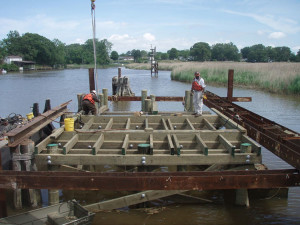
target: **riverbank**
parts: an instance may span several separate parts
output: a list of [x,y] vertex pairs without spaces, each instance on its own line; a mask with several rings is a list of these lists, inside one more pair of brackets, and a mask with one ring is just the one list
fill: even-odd
[[[227,75],[229,69],[234,69],[234,84],[237,86],[245,86],[248,88],[254,88],[259,89],[273,93],[288,94],[300,95],[300,63],[256,63],[234,62],[190,62],[169,61],[165,62],[159,62],[159,70],[171,70],[171,79],[183,82],[191,82],[194,76],[194,71],[199,71],[207,83],[217,85],[227,85]],[[140,64],[134,63],[125,66],[131,69],[150,69],[150,64]]]

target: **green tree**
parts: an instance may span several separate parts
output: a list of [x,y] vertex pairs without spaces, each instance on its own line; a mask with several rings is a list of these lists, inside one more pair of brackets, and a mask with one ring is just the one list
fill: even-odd
[[278,62],[282,62],[284,61],[286,62],[290,59],[291,53],[291,51],[289,47],[285,47],[285,46],[283,47],[275,47],[274,49],[276,53],[276,58],[274,59]]
[[178,50],[175,48],[173,48],[168,51],[167,52],[169,56],[169,59],[172,60],[179,58],[178,57]]
[[250,47],[245,47],[241,49],[242,58],[246,60],[248,59],[250,51]]
[[2,44],[1,44],[4,52],[8,55],[18,55],[22,56],[21,51],[22,44],[21,43],[21,37],[18,31],[11,31],[7,34],[7,38],[2,40]]
[[199,43],[195,43],[190,49],[190,53],[194,58],[194,60],[199,61],[207,61],[211,59],[211,50],[209,44],[204,42],[197,42]]
[[178,51],[178,57],[183,59],[187,60],[190,55],[190,50],[188,49],[186,50],[182,50]]
[[79,44],[71,44],[66,46],[66,63],[71,64],[75,63],[76,64],[83,64],[83,46]]
[[34,61],[38,64],[45,65],[49,65],[53,66],[56,62],[55,54],[56,48],[55,44],[53,42],[46,38],[37,34],[27,33],[22,36],[21,41],[22,46],[21,49],[21,53],[23,54],[23,58],[26,60]]
[[300,48],[299,51],[297,53],[296,58],[296,62],[300,62]]
[[[97,38],[95,41],[96,49],[96,57],[97,63],[101,65],[105,65],[109,64],[110,60],[109,55],[112,45],[112,44],[105,39],[101,41],[100,42]],[[94,63],[94,54],[93,41],[92,39],[88,39],[83,46],[83,62],[89,64]]]
[[112,51],[110,57],[111,59],[116,61],[117,59],[118,61],[119,55],[117,51],[116,51]]
[[164,60],[168,60],[169,58],[169,54],[167,53],[162,53],[161,55],[161,59]]
[[268,61],[271,62],[276,60],[276,52],[274,48],[270,46],[268,46],[267,48],[266,46],[267,58],[268,56]]
[[250,47],[250,51],[248,56],[248,60],[246,61],[253,62],[266,62],[268,61],[268,57],[267,53],[266,48],[265,46],[261,44],[257,44]]
[[131,52],[131,54],[134,58],[134,62],[140,62],[141,60],[142,55],[140,50],[135,50],[134,48]]
[[57,39],[55,39],[51,42],[53,42],[56,48],[55,51],[55,64],[58,65],[65,65],[66,61],[66,45],[64,43]]

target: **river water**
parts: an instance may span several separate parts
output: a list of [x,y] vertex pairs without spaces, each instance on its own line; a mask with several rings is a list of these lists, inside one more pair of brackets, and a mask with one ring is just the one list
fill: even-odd
[[[243,224],[300,224],[300,187],[289,189],[288,199],[282,199],[276,196],[269,199],[262,199],[250,200],[250,208],[227,205],[219,202],[202,204],[172,204],[160,209],[159,213],[149,214],[139,210],[126,210],[101,213],[96,214],[95,224],[155,224],[159,225],[166,224],[232,224],[236,225]],[[85,93],[89,91],[88,74],[88,69],[71,70],[31,72],[0,75],[0,117],[4,118],[13,113],[20,114],[24,116],[31,111],[32,103],[39,103],[41,112],[43,111],[45,100],[50,98],[52,108],[72,99],[68,107],[70,111],[77,112],[77,93]],[[234,88],[234,97],[252,97],[252,102],[238,104],[256,113],[300,133],[300,98],[266,93],[261,91],[242,88]],[[184,96],[185,90],[190,90],[190,84],[170,80],[170,71],[160,71],[157,79],[150,76],[150,72],[145,70],[134,70],[122,68],[122,76],[129,76],[131,89],[139,97],[143,89],[148,89],[148,95],[153,94],[157,96]],[[112,76],[117,76],[118,68],[98,69],[99,90],[107,87],[111,96]],[[285,169],[291,167],[280,159],[265,149],[263,149],[263,162],[269,169]],[[118,103],[110,103],[109,110],[120,111],[139,111],[141,107],[141,102],[120,102]],[[158,111],[183,111],[183,104],[176,102],[158,102]],[[227,89],[223,87],[215,87],[207,84],[207,90],[226,97]],[[205,106],[203,110],[210,110]]]

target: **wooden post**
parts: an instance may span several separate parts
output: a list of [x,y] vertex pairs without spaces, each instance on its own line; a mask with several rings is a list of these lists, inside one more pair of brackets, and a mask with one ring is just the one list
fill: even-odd
[[90,92],[93,90],[95,90],[95,85],[94,72],[94,68],[89,68],[89,82]]
[[[15,209],[22,209],[22,202],[21,189],[17,189],[15,190],[14,191],[14,205]],[[14,171],[21,171],[21,164],[19,160],[14,160],[13,158],[12,162],[12,166]],[[10,151],[16,154],[20,154],[20,145],[17,146],[17,147],[9,149],[12,150]]]
[[[1,189],[0,187],[0,218],[7,217],[6,199],[6,196],[5,189]],[[1,152],[1,148],[0,150],[0,172],[2,169],[2,165],[1,161],[2,163]]]
[[104,105],[106,105],[108,108],[108,89],[103,89],[103,91]]
[[149,112],[150,112],[151,108],[151,99],[145,99],[145,110],[142,111]]
[[236,199],[235,204],[237,205],[249,207],[249,203],[248,190],[246,189],[237,189],[236,192]]
[[78,106],[78,111],[79,113],[82,109],[82,102],[83,94],[77,94]]
[[34,103],[33,106],[33,113],[34,117],[36,117],[40,114],[39,111],[39,104],[38,103]]
[[141,111],[145,111],[145,101],[147,98],[147,90],[142,90],[141,97]]
[[99,94],[100,106],[100,107],[104,106],[104,95],[103,94]]
[[121,67],[118,67],[118,78],[121,78],[122,74],[121,73]]
[[190,90],[186,90],[185,93],[185,111],[190,111],[190,105],[191,101],[190,103],[191,95],[190,97],[191,91]]
[[232,102],[233,92],[233,84],[234,70],[232,69],[231,68],[228,72],[228,84],[227,99],[228,101]]
[[[48,189],[48,204],[49,206],[54,205],[59,203],[59,190],[55,189]],[[48,164],[48,169],[49,171],[53,171],[55,170],[55,166],[49,165]]]

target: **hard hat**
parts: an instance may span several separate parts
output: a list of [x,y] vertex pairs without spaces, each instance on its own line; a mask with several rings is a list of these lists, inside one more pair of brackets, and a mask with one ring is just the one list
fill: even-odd
[[195,72],[194,76],[195,75],[196,76],[200,76],[200,73],[199,72]]
[[92,90],[91,93],[94,93],[96,95],[97,94],[95,90]]

